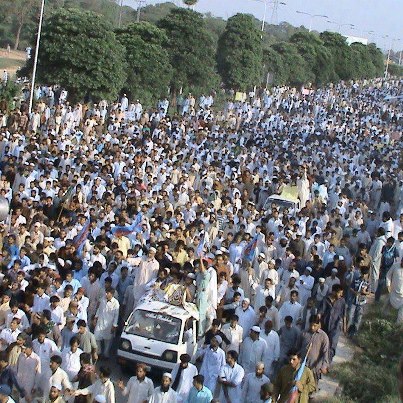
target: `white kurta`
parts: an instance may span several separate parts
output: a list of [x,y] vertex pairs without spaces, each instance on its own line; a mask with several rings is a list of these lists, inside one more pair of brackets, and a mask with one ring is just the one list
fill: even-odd
[[261,306],[265,306],[265,300],[267,296],[272,296],[274,301],[275,299],[275,287],[274,284],[271,288],[267,289],[261,286],[258,286],[256,290],[255,303],[255,312],[258,313]]
[[226,324],[222,327],[221,331],[223,332],[230,342],[230,344],[224,348],[227,352],[233,350],[239,353],[241,344],[243,339],[243,329],[241,326],[237,324],[233,329],[230,324]]
[[115,403],[115,390],[112,382],[109,378],[105,383],[98,379],[95,383],[86,388],[76,390],[75,396],[82,395],[86,395],[90,394],[94,397],[98,395],[103,395],[106,399],[106,403]]
[[307,300],[311,295],[312,289],[314,285],[314,278],[311,276],[301,275],[298,281],[300,283],[298,284],[299,290],[299,301],[302,306],[305,306]]
[[176,392],[171,388],[166,392],[161,391],[161,387],[157,387],[151,397],[149,401],[149,403],[177,403],[178,401]]
[[243,329],[243,336],[244,340],[247,335],[248,335],[250,330],[256,323],[257,318],[256,314],[251,306],[250,306],[245,310],[240,306],[236,308],[235,313],[239,318],[239,324]]
[[112,327],[117,327],[118,323],[119,311],[119,303],[116,298],[112,298],[109,302],[105,299],[102,299],[96,314],[97,322],[94,333],[96,340],[108,340],[114,337],[111,331]]
[[243,342],[241,346],[241,350],[239,358],[239,361],[246,373],[251,373],[255,372],[256,365],[258,362],[262,362],[266,351],[267,347],[266,341],[261,338],[254,341],[248,336]]
[[393,307],[399,311],[397,321],[399,323],[403,323],[403,269],[400,265],[400,263],[396,263],[388,272],[386,278],[386,285],[390,291],[389,298],[390,303]]
[[267,335],[264,331],[260,333],[260,338],[266,341],[267,347],[264,356],[263,361],[265,365],[265,374],[270,377],[272,375],[273,369],[272,367],[273,361],[278,361],[280,354],[280,341],[279,336],[277,332],[272,329]]
[[62,352],[62,369],[66,372],[71,382],[73,378],[75,378],[79,371],[81,367],[80,362],[80,355],[83,351],[79,348],[73,353],[70,348],[65,348]]
[[[195,365],[188,363],[188,367],[182,370],[180,380],[176,391],[178,396],[177,397],[178,403],[185,402],[191,389],[193,385],[193,377],[197,375],[198,371]],[[172,385],[175,380],[177,375],[180,364],[178,362],[174,367],[171,373],[172,377]]]
[[[240,364],[236,363],[233,368],[228,364],[225,365],[221,371],[219,376],[225,380],[234,384],[234,387],[226,387],[228,391],[228,396],[231,402],[236,402],[240,400],[241,393],[241,385],[245,374],[244,370]],[[224,387],[225,386],[221,385],[220,396],[220,402],[227,402],[224,392]]]
[[250,373],[245,376],[244,384],[242,390],[242,403],[261,403],[262,401],[260,398],[260,390],[262,385],[269,382],[269,378],[264,374],[260,377],[257,377],[255,373]]
[[137,270],[135,270],[135,278],[133,286],[133,289],[135,301],[137,301],[142,297],[145,292],[145,288],[146,284],[150,282],[153,279],[157,277],[159,266],[159,262],[155,259],[149,259],[147,258],[142,260]]
[[22,352],[18,358],[16,371],[18,380],[20,385],[24,388],[25,393],[30,397],[32,389],[38,385],[40,381],[41,377],[41,361],[39,356],[34,352],[29,356]]
[[224,351],[220,348],[214,350],[209,347],[207,347],[204,352],[204,356],[202,365],[200,369],[200,374],[204,376],[205,380],[204,385],[214,394],[217,382],[218,377],[222,369],[225,364],[225,355]]
[[153,381],[147,377],[140,383],[137,377],[131,377],[128,382],[122,393],[125,398],[128,394],[127,403],[142,403],[150,398],[154,390]]
[[293,319],[293,324],[295,325],[298,319],[302,318],[302,313],[303,307],[298,302],[292,303],[290,302],[292,301],[286,301],[281,307],[279,311],[280,324],[280,328],[284,323],[284,318],[287,316],[291,316]]

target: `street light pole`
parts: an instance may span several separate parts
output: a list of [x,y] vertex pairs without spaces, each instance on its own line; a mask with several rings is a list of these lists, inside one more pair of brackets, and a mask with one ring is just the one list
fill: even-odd
[[29,114],[31,114],[32,110],[34,94],[34,91],[36,75],[38,59],[39,48],[40,44],[40,40],[42,27],[43,19],[44,12],[45,0],[42,0],[41,7],[39,23],[37,37],[35,53],[32,77],[31,86],[29,105]]
[[386,79],[387,78],[389,66],[391,53],[393,46],[394,40],[392,37],[391,42],[391,44],[389,48],[388,53],[386,64],[384,75],[384,79]]
[[330,18],[326,15],[311,14],[306,12],[301,11],[297,11],[295,12],[299,14],[303,14],[309,16],[310,16],[309,32],[313,31],[312,30],[312,23],[314,18],[316,17],[325,18]]

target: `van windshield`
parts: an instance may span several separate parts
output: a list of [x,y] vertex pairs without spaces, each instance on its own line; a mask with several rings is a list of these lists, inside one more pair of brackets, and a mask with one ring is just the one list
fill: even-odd
[[125,329],[125,333],[165,342],[172,344],[177,344],[179,339],[181,327],[181,320],[172,316],[144,310],[135,310],[130,320]]

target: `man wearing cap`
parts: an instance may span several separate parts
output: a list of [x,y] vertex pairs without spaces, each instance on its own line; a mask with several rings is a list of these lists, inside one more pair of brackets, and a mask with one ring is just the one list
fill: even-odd
[[241,365],[237,364],[238,354],[236,351],[231,350],[226,353],[226,363],[220,372],[218,382],[221,386],[220,397],[220,402],[235,402],[240,400],[242,391],[241,390],[241,385],[245,374],[244,370]]
[[131,377],[125,387],[122,380],[119,380],[117,385],[122,391],[122,395],[126,397],[127,395],[127,403],[142,403],[150,398],[153,393],[154,389],[153,381],[150,378],[146,377],[146,364],[138,363],[136,369],[136,376]]
[[133,285],[133,290],[135,297],[135,306],[145,292],[145,287],[152,279],[156,278],[158,273],[159,267],[159,263],[155,258],[156,250],[154,247],[150,247],[147,255],[142,259],[138,268],[134,270],[134,275],[135,277]]
[[317,309],[318,308],[320,308],[324,300],[328,294],[329,288],[325,281],[326,281],[325,278],[321,277],[318,279],[318,283],[314,286],[313,295],[315,299]]
[[177,393],[171,388],[172,377],[170,373],[164,373],[162,377],[161,386],[156,388],[153,393],[149,400],[149,403],[178,403],[177,397]]
[[52,383],[49,393],[49,395],[45,402],[46,403],[63,403],[66,401],[63,399],[62,392],[62,385],[59,383]]
[[340,284],[340,279],[337,277],[338,271],[336,268],[333,268],[331,272],[331,275],[326,278],[325,283],[328,287],[329,290],[332,290],[333,285],[338,284]]
[[260,334],[261,330],[259,326],[253,326],[250,330],[248,338],[247,336],[241,345],[239,361],[244,369],[246,374],[254,372],[257,362],[262,362],[266,351],[267,347],[266,341],[260,338]]
[[177,392],[178,403],[185,402],[193,383],[194,375],[195,377],[198,373],[196,366],[190,363],[191,357],[187,354],[182,354],[180,357],[180,363],[176,363],[171,373],[172,377],[172,389]]
[[225,354],[223,350],[219,347],[222,342],[221,337],[217,335],[212,338],[209,346],[205,347],[204,351],[202,352],[203,360],[202,365],[200,369],[200,373],[204,376],[205,380],[205,384],[208,389],[214,394],[217,382],[217,379],[219,375],[221,370],[225,364]]
[[235,309],[235,313],[239,318],[239,324],[243,330],[243,340],[248,336],[249,331],[254,325],[257,321],[257,316],[254,310],[250,305],[250,300],[246,297],[242,302],[241,306],[239,306]]
[[299,283],[298,289],[299,293],[299,303],[303,306],[305,306],[307,300],[311,295],[314,284],[314,279],[311,275],[313,269],[309,266],[305,268],[305,271],[303,275],[301,275],[298,281]]

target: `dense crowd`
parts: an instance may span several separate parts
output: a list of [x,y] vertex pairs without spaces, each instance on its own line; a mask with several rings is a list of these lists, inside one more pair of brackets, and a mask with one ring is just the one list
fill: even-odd
[[[37,87],[34,111],[29,115],[26,96],[17,101],[13,110],[0,113],[0,196],[10,209],[9,217],[0,224],[1,271],[0,276],[0,402],[25,401],[115,403],[115,389],[120,389],[128,403],[149,402],[287,402],[290,396],[303,403],[319,388],[321,375],[329,372],[341,332],[354,337],[359,330],[364,307],[372,293],[398,310],[398,322],[403,323],[403,234],[402,105],[392,99],[403,91],[401,80],[375,81],[342,83],[313,91],[281,87],[250,94],[244,101],[228,101],[221,112],[214,107],[214,95],[178,97],[177,104],[170,107],[168,99],[161,99],[153,110],[144,110],[139,100],[129,101],[125,94],[116,103],[70,104],[67,92],[57,87]],[[198,352],[193,356],[183,354],[171,373],[165,372],[158,387],[147,377],[146,366],[140,363],[129,382],[112,382],[107,359],[114,357],[120,333],[131,312],[145,298],[154,298],[179,306],[194,303],[198,311]],[[299,208],[288,208],[281,203],[282,193],[299,199]],[[268,198],[273,195],[280,196],[278,203]]]

